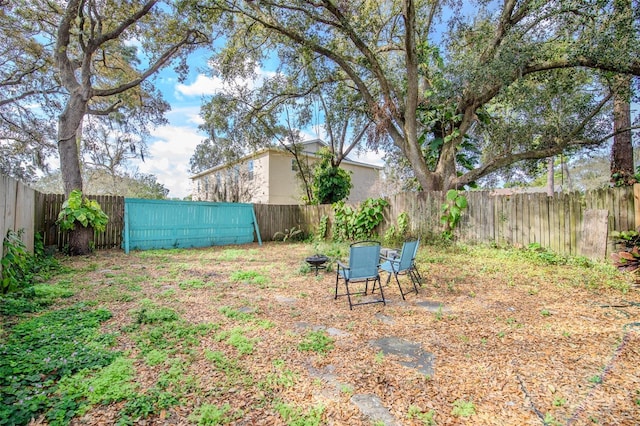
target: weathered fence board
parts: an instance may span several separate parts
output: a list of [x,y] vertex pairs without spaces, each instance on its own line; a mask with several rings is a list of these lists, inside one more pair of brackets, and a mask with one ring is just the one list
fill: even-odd
[[4,238],[9,230],[17,231],[22,231],[22,240],[29,251],[33,251],[35,231],[35,226],[34,215],[36,199],[36,192],[22,183],[8,177],[0,175],[0,216],[0,237],[3,243]]
[[[103,249],[120,248],[122,245],[122,237],[124,210],[124,197],[109,195],[100,195],[96,196],[90,195],[87,198],[98,201],[102,209],[109,218],[105,231],[95,233],[93,244],[96,249]],[[38,194],[38,204],[42,205],[40,215],[37,216],[37,224],[39,232],[42,234],[45,246],[56,246],[59,250],[63,250],[68,243],[68,232],[62,232],[56,223],[58,215],[60,211],[65,198],[63,194]]]
[[127,198],[125,202],[124,225],[124,248],[126,253],[134,249],[144,250],[151,249],[197,247],[232,244],[246,244],[254,241],[256,237],[260,242],[260,234],[257,227],[252,204],[199,202],[160,200],[132,199]]

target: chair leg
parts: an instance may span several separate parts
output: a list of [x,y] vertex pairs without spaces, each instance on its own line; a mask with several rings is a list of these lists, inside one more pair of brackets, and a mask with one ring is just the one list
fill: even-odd
[[414,288],[416,295],[418,294],[418,289],[416,285],[416,280],[415,280],[411,270],[408,270],[407,273]]
[[383,292],[380,277],[378,277],[374,282],[372,291],[372,295],[375,291],[375,283],[377,282],[380,290],[381,298],[383,305],[386,306],[386,301]]
[[393,274],[397,283],[398,286],[403,300],[407,300],[405,298],[405,294],[402,289],[401,285],[398,278],[398,274],[394,272]]
[[412,270],[416,279],[416,280],[421,287],[423,283],[423,278],[420,272],[415,264],[414,264],[410,270],[411,272]]
[[347,279],[345,279],[346,294],[348,299],[350,310],[352,310],[353,306],[351,299],[351,294],[348,285],[349,283]]

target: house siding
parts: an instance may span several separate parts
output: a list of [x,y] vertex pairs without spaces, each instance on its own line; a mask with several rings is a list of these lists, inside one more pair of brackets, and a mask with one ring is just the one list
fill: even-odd
[[[232,166],[219,167],[205,173],[192,177],[192,200],[197,201],[236,201],[263,204],[299,204],[305,194],[292,166],[293,157],[287,152],[274,149],[269,149],[256,154]],[[353,203],[358,203],[368,198],[380,196],[380,170],[374,166],[343,161],[340,166],[351,174],[353,187],[347,201]],[[219,175],[223,187],[228,176],[228,171],[235,167],[240,170],[242,194],[239,200],[220,199],[220,185],[216,184]],[[313,143],[304,148],[306,153],[315,153],[321,145]],[[316,162],[317,158],[305,156],[303,161]],[[249,165],[249,161],[253,162],[252,173]]]

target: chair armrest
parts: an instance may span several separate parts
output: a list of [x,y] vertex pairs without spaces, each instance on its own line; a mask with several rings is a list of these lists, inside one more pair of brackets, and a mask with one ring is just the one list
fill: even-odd
[[343,269],[349,269],[349,266],[345,265],[345,264],[338,260],[337,262],[336,260],[338,267],[341,267]]
[[399,263],[399,257],[396,255],[391,257],[382,255],[381,254],[380,258],[386,261],[388,261],[394,263]]
[[388,260],[392,260],[392,259],[400,257],[401,251],[401,249],[391,248],[383,248],[381,251],[381,257]]

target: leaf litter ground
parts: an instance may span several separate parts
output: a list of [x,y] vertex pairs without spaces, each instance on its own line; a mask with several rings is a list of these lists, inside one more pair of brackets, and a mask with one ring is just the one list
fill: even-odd
[[[228,408],[220,423],[242,425],[313,424],[312,416],[294,421],[277,408],[283,404],[303,414],[322,406],[320,425],[423,425],[495,425],[586,424],[631,425],[640,423],[640,300],[636,287],[625,292],[606,286],[625,278],[591,267],[535,264],[500,252],[462,248],[444,250],[427,246],[421,248],[417,262],[425,281],[417,294],[408,294],[404,302],[394,281],[383,288],[388,304],[363,305],[350,310],[345,298],[333,299],[335,272],[321,270],[316,277],[303,262],[313,252],[308,244],[270,243],[257,245],[143,252],[100,251],[90,257],[64,260],[73,270],[78,292],[63,304],[92,301],[114,313],[103,331],[118,333],[118,348],[135,360],[136,382],[140,393],[153,386],[169,367],[167,362],[149,365],[139,342],[127,330],[144,304],[169,308],[187,323],[216,325],[188,348],[171,347],[169,355],[187,360],[188,369],[182,374],[196,379],[183,394],[180,403],[138,419],[135,424],[181,425],[198,422],[192,414],[204,405]],[[126,401],[95,406],[71,424],[115,424]],[[300,343],[312,333],[324,332],[334,345],[326,351],[301,350]],[[244,352],[230,337],[238,329],[249,346]],[[383,340],[394,345],[407,344],[408,352],[384,350]],[[214,361],[217,355],[227,363]],[[406,276],[400,282],[409,286]]]

